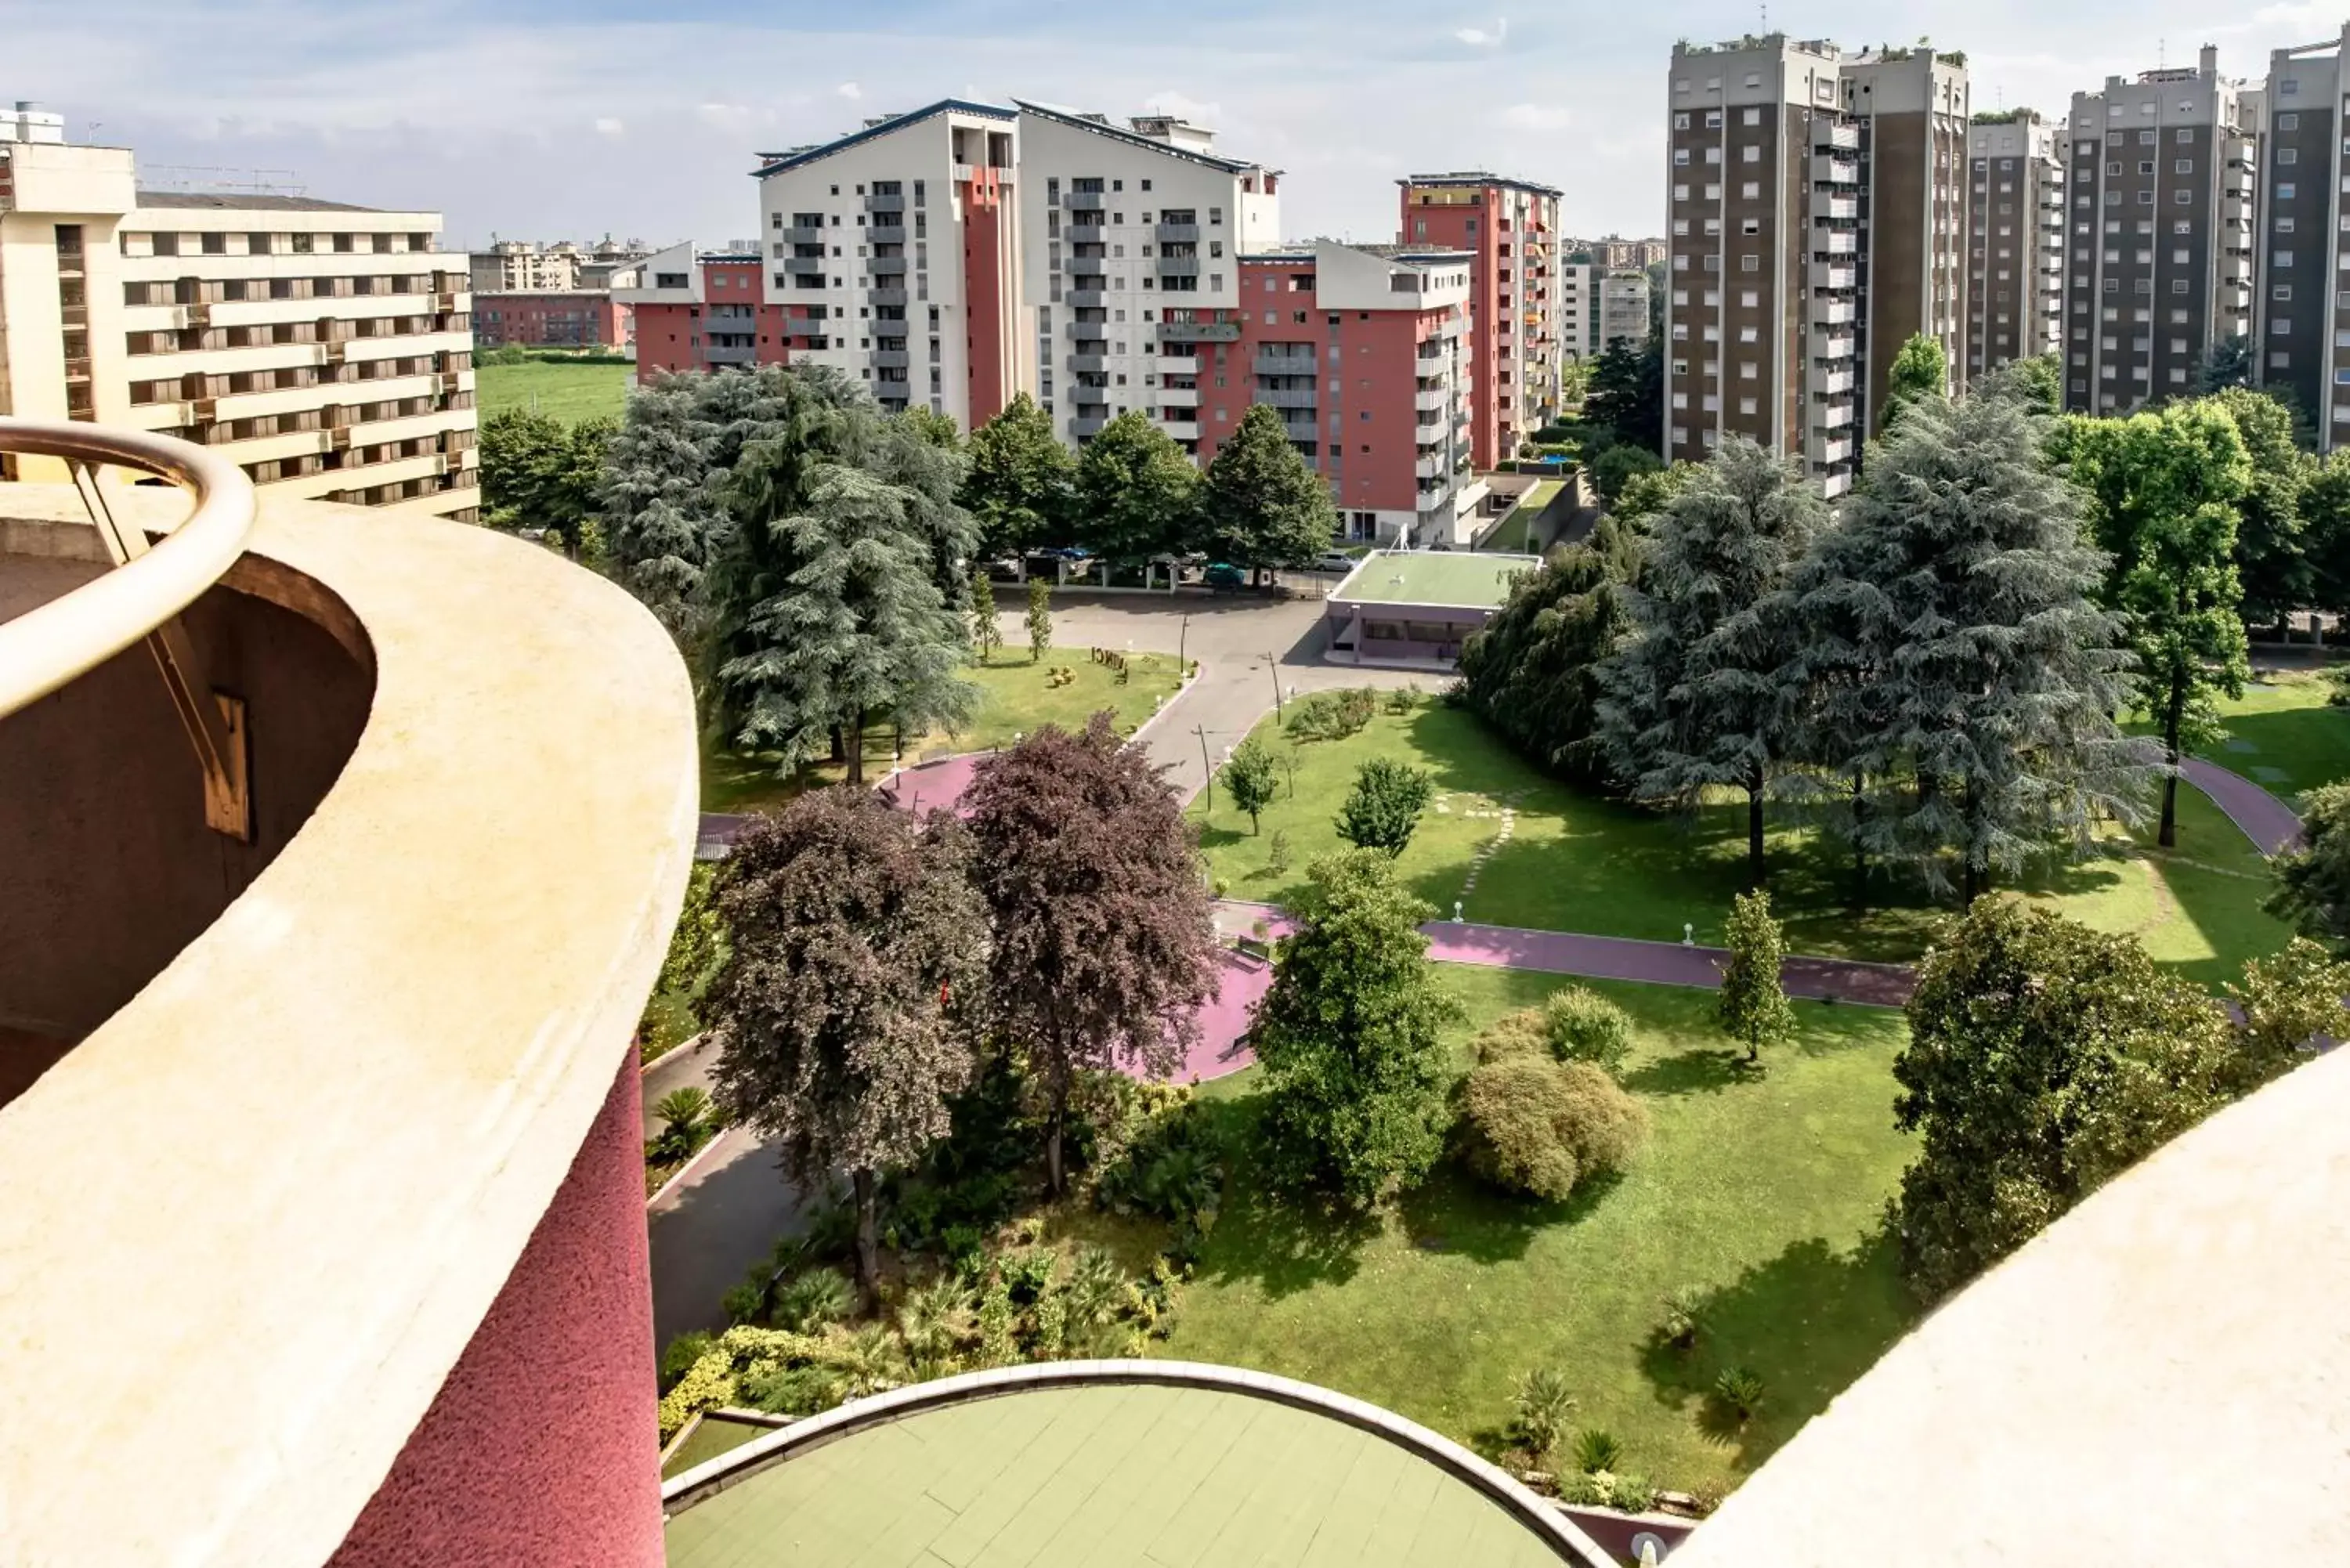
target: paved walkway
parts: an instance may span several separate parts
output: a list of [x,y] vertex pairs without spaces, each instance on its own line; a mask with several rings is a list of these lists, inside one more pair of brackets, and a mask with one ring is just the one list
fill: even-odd
[[2302,824],[2293,808],[2262,786],[2232,772],[2200,758],[2184,758],[2181,763],[2181,777],[2204,792],[2264,855],[2273,857],[2292,846],[2300,838]]

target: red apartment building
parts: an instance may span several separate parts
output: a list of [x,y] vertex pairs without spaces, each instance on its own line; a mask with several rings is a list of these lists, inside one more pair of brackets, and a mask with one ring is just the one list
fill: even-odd
[[473,296],[473,328],[477,348],[487,349],[511,345],[573,348],[623,348],[631,341],[633,310],[604,290],[491,293]]
[[1410,176],[1401,181],[1401,243],[1408,246],[1458,247],[1474,256],[1471,313],[1476,335],[1479,383],[1472,410],[1471,444],[1475,465],[1482,471],[1515,455],[1521,440],[1557,417],[1562,343],[1558,317],[1559,190],[1482,171]]
[[1205,463],[1253,402],[1279,409],[1294,443],[1330,484],[1348,538],[1417,545],[1455,543],[1457,517],[1466,501],[1471,376],[1467,313],[1471,257],[1464,251],[1323,244],[1238,257],[1242,307],[1232,311],[1169,311],[1158,330],[1159,417],[1167,431]]
[[689,242],[660,253],[641,263],[635,286],[612,291],[617,304],[633,312],[639,382],[666,373],[786,363],[792,349],[826,347],[825,306],[771,301],[757,254],[697,253]]

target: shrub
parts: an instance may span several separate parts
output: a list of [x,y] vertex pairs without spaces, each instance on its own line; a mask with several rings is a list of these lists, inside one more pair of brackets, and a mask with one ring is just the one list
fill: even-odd
[[1551,1054],[1559,1060],[1587,1062],[1612,1075],[1618,1073],[1631,1045],[1632,1021],[1620,1006],[1582,986],[1569,986],[1551,995],[1542,1005],[1541,1019],[1544,1035]]
[[1685,1286],[1666,1294],[1660,1301],[1666,1314],[1659,1330],[1666,1341],[1675,1348],[1684,1352],[1693,1348],[1702,1325],[1699,1312],[1703,1296],[1696,1287]]
[[1376,713],[1377,693],[1368,688],[1315,693],[1294,704],[1283,728],[1293,739],[1303,742],[1344,740],[1360,732]]
[[1478,1036],[1474,1046],[1479,1064],[1488,1064],[1522,1056],[1541,1056],[1548,1052],[1548,1042],[1540,1010],[1528,1007],[1503,1015]]
[[811,1333],[847,1318],[855,1307],[855,1290],[845,1277],[832,1269],[816,1269],[797,1276],[775,1293],[772,1315],[774,1326],[788,1332]]
[[770,1364],[744,1376],[738,1384],[736,1397],[750,1407],[774,1415],[806,1416],[818,1413],[840,1404],[845,1394],[838,1377],[827,1368],[813,1365]]
[[1613,1477],[1603,1474],[1589,1474],[1577,1471],[1556,1477],[1557,1494],[1560,1501],[1573,1506],[1590,1507],[1609,1507],[1613,1495]]
[[1622,1445],[1612,1434],[1603,1428],[1584,1428],[1576,1434],[1573,1449],[1574,1464],[1578,1470],[1587,1473],[1614,1470],[1622,1458]]
[[1513,1392],[1512,1436],[1526,1452],[1539,1460],[1547,1458],[1565,1433],[1566,1421],[1577,1404],[1563,1374],[1547,1368],[1535,1368],[1523,1375]]
[[1762,1379],[1749,1368],[1732,1366],[1719,1373],[1711,1391],[1718,1405],[1742,1427],[1751,1420],[1764,1397],[1765,1386]]
[[2350,664],[2336,664],[2326,667],[2322,677],[2328,689],[2328,705],[2341,707],[2350,706]]
[[714,1337],[706,1332],[691,1331],[674,1337],[661,1353],[659,1363],[658,1386],[661,1394],[667,1394],[714,1345]]
[[1615,1475],[1610,1506],[1621,1511],[1638,1513],[1648,1511],[1656,1502],[1656,1487],[1646,1478],[1629,1474]]
[[1292,865],[1290,844],[1286,828],[1277,828],[1269,842],[1267,866],[1268,871],[1276,876],[1286,875]]
[[1463,1089],[1466,1163],[1480,1176],[1500,1187],[1553,1201],[1564,1200],[1586,1178],[1624,1168],[1646,1136],[1647,1112],[1599,1068],[1585,1062],[1561,1063],[1543,1055],[1519,1054],[1488,1062],[1471,1072]]
[[1007,1251],[997,1258],[998,1276],[1006,1290],[1011,1304],[1015,1307],[1031,1306],[1042,1299],[1051,1286],[1058,1261],[1056,1254],[1045,1248],[1031,1246]]

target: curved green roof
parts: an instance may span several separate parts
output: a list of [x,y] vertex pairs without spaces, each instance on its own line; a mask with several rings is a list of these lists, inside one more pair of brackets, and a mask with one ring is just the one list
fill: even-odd
[[1378,1433],[1272,1399],[1207,1388],[1120,1384],[1037,1388],[919,1411],[847,1434],[754,1471],[684,1509],[667,1523],[668,1568],[1071,1568],[1339,1565],[1355,1568],[1438,1563],[1478,1563],[1479,1568],[1558,1568],[1560,1552],[1480,1490]]

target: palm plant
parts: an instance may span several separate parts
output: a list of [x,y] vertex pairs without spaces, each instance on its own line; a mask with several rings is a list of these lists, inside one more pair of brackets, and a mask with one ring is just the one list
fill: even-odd
[[1733,1367],[1723,1370],[1717,1377],[1713,1388],[1714,1397],[1742,1427],[1751,1420],[1764,1397],[1765,1385],[1760,1376],[1746,1367]]
[[899,1340],[884,1325],[870,1323],[856,1330],[837,1354],[836,1365],[849,1397],[857,1397],[887,1390],[899,1384],[905,1365]]
[[1090,1337],[1092,1332],[1114,1321],[1124,1303],[1128,1284],[1125,1273],[1106,1250],[1090,1245],[1077,1253],[1070,1280],[1065,1289],[1066,1320],[1072,1337]]
[[1674,1348],[1685,1352],[1693,1348],[1702,1325],[1700,1311],[1702,1299],[1702,1293],[1694,1286],[1685,1286],[1670,1292],[1660,1299],[1666,1315],[1660,1327],[1663,1335]]
[[1616,1471],[1623,1455],[1622,1445],[1612,1434],[1602,1428],[1585,1428],[1578,1433],[1574,1443],[1574,1459],[1576,1469],[1585,1474]]
[[1537,1459],[1546,1459],[1565,1434],[1567,1418],[1577,1405],[1563,1374],[1548,1368],[1535,1368],[1523,1376],[1513,1395],[1513,1434],[1525,1451]]
[[706,1090],[696,1085],[672,1090],[657,1101],[652,1108],[654,1115],[664,1122],[668,1131],[689,1137],[701,1129],[712,1108],[712,1097]]
[[776,1326],[795,1333],[813,1333],[847,1318],[855,1305],[854,1290],[847,1280],[833,1269],[817,1269],[799,1275],[775,1293],[773,1320]]

